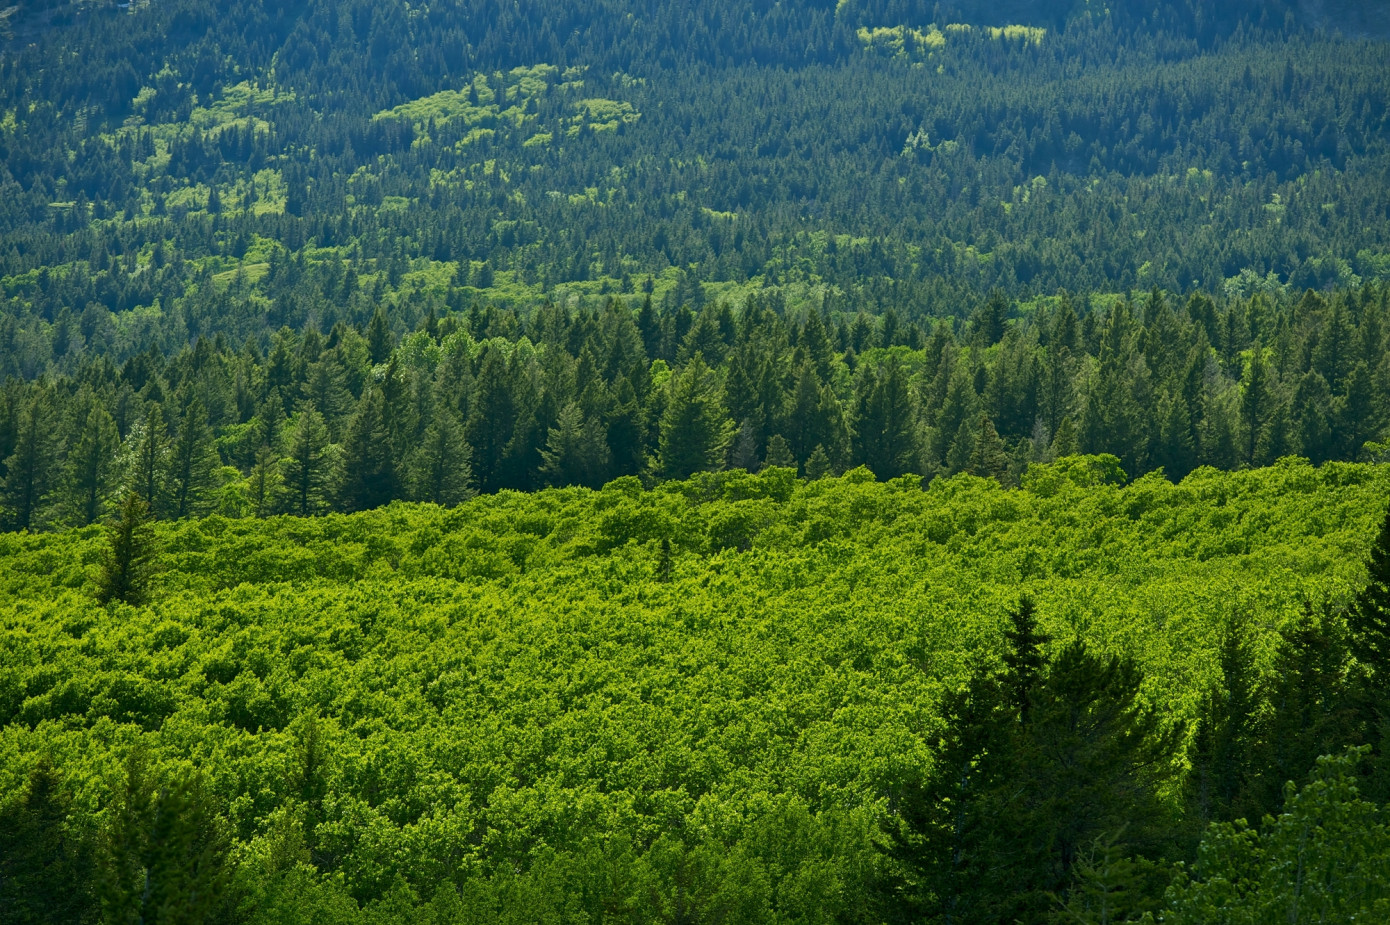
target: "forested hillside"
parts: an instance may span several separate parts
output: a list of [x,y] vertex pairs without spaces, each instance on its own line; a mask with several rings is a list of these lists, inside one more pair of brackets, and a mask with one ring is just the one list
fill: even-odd
[[0,924],[141,925],[1153,923],[1390,922],[1390,20],[1380,5],[1339,0],[699,0],[286,0],[20,0],[0,11]]
[[[1388,787],[1377,759],[1324,764],[1322,782],[1285,804],[1284,781],[1306,781],[1318,755],[1378,741],[1365,696],[1384,682],[1390,546],[1386,467],[1288,462],[1255,472],[1125,480],[1113,457],[1075,457],[1034,469],[1016,491],[964,474],[922,491],[915,481],[876,482],[865,470],[806,484],[787,469],[707,474],[645,493],[633,478],[606,486],[480,497],[452,510],[407,504],[350,516],[195,521],[0,538],[0,791],[8,794],[0,838],[0,902],[8,921],[46,921],[36,903],[104,913],[106,920],[389,922],[913,922],[953,904],[955,921],[1040,920],[1063,904],[1091,923],[1098,895],[1181,922],[1215,922],[1234,909],[1383,910],[1390,845],[1379,808]],[[130,600],[98,604],[120,557],[144,562]],[[1281,868],[1293,858],[1314,870],[1297,898]],[[964,767],[975,766],[977,797],[955,790]],[[1313,819],[1324,842],[1290,842]],[[1222,894],[1219,879],[1240,872],[1241,893]],[[1222,827],[1249,818],[1256,831]]]

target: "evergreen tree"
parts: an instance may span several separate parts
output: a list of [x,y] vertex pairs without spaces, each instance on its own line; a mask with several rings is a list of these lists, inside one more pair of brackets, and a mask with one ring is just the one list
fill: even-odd
[[724,467],[727,452],[734,435],[734,428],[724,409],[717,379],[698,353],[687,366],[668,380],[666,406],[661,418],[659,433],[659,473],[663,478],[683,479],[698,471],[715,471]]
[[0,497],[0,513],[9,529],[28,530],[42,526],[47,520],[52,492],[58,481],[61,446],[51,397],[46,389],[36,388],[21,410],[16,424],[14,449],[4,461],[4,482]]
[[1229,619],[1223,627],[1219,645],[1220,682],[1205,695],[1198,716],[1190,754],[1191,770],[1188,781],[1189,805],[1196,821],[1203,825],[1213,821],[1229,821],[1248,814],[1246,795],[1253,771],[1252,756],[1256,746],[1255,719],[1259,703],[1259,681],[1245,625]]
[[829,457],[822,445],[817,446],[806,463],[805,475],[808,480],[815,481],[831,475],[833,471]]
[[395,461],[384,412],[384,402],[380,390],[373,388],[365,392],[349,427],[343,449],[342,479],[338,493],[341,506],[348,511],[368,510],[388,503],[399,496],[399,484]]
[[129,470],[126,483],[127,491],[136,495],[145,501],[150,516],[155,516],[164,505],[166,497],[166,476],[169,448],[163,413],[159,405],[153,403],[148,408],[140,425],[132,432],[128,441],[131,448]]
[[1272,400],[1268,367],[1265,361],[1263,348],[1257,343],[1254,349],[1242,384],[1241,401],[1241,422],[1244,435],[1244,455],[1247,462],[1253,466],[1256,462],[1256,450],[1268,419]]
[[881,479],[895,478],[911,470],[916,462],[917,451],[913,412],[905,376],[896,358],[890,356],[876,373],[865,370],[861,375],[855,430],[858,452],[863,463]]
[[1009,462],[1007,452],[991,420],[982,414],[974,442],[968,470],[971,474],[984,478],[993,478],[1002,485],[1009,485]]
[[17,925],[47,925],[51,923],[82,923],[94,920],[95,905],[91,882],[90,843],[74,816],[71,795],[65,782],[47,759],[41,758],[30,772],[24,788],[0,805],[0,921]]
[[775,434],[768,440],[764,463],[765,467],[797,468],[797,462],[791,451],[787,442],[780,434]]
[[498,349],[491,347],[484,354],[477,377],[465,434],[468,443],[473,449],[472,463],[479,490],[494,491],[503,484],[502,462],[516,427],[517,411],[509,372],[506,360]]
[[378,305],[368,325],[365,335],[367,341],[369,361],[374,365],[385,363],[390,357],[395,345],[395,340],[384,306]]
[[609,468],[609,451],[600,422],[593,418],[586,418],[577,403],[569,402],[561,410],[554,427],[549,428],[546,447],[542,452],[543,461],[541,472],[549,485],[583,485],[589,487],[599,487],[604,481]]
[[279,509],[302,518],[322,513],[335,479],[329,448],[328,430],[321,414],[308,402],[301,404],[293,426],[286,434],[285,457],[280,461]]
[[471,459],[472,451],[465,439],[463,429],[448,409],[438,408],[420,441],[408,460],[408,481],[412,500],[428,502],[447,507],[455,506],[473,496]]
[[207,422],[207,414],[200,400],[192,399],[186,403],[169,454],[167,474],[167,513],[174,520],[203,513],[214,481],[214,472],[219,462]]
[[117,428],[110,414],[92,399],[79,415],[74,440],[66,461],[61,495],[65,521],[77,526],[84,526],[97,522],[104,514],[115,479],[115,459],[119,444]]
[[120,600],[132,606],[141,606],[146,601],[155,552],[155,538],[150,522],[149,506],[143,497],[133,491],[126,493],[118,517],[109,530],[108,545],[103,555],[100,572],[97,581],[97,600],[104,605],[113,600]]
[[142,751],[136,749],[128,759],[126,773],[109,814],[97,874],[104,921],[156,925],[215,922],[227,913],[226,902],[231,871],[227,837],[204,782],[195,776],[164,783],[156,780]]

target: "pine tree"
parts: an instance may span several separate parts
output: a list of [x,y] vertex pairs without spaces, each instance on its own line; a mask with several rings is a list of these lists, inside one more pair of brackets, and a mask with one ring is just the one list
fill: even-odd
[[1052,638],[1042,631],[1037,618],[1036,606],[1030,596],[1025,595],[1020,598],[1017,608],[1009,613],[1010,625],[1004,632],[1005,649],[1003,653],[1004,671],[1000,679],[1005,701],[1018,716],[1026,718],[1032,692],[1045,671],[1047,664],[1044,648]]
[[797,462],[791,451],[787,441],[779,434],[775,434],[768,439],[764,463],[765,467],[797,468]]
[[823,445],[817,445],[807,461],[805,469],[805,477],[809,480],[814,481],[822,479],[832,474],[832,468],[829,457]]
[[4,482],[0,489],[0,513],[9,529],[28,530],[43,526],[47,519],[53,489],[58,481],[59,471],[60,439],[51,397],[45,389],[37,388],[24,405],[18,417],[14,450],[4,462]]
[[65,781],[47,759],[41,758],[31,771],[23,790],[0,805],[0,920],[17,925],[47,925],[51,923],[81,923],[93,920],[95,900],[92,890],[89,840],[72,819],[72,798]]
[[150,516],[155,517],[166,501],[166,475],[168,460],[168,439],[163,414],[159,405],[151,404],[148,409],[141,424],[130,434],[129,442],[131,446],[130,463],[126,484],[127,491],[135,494],[145,501]]
[[472,464],[479,489],[483,491],[493,491],[502,486],[502,463],[516,426],[517,412],[510,375],[505,358],[497,348],[491,347],[484,354],[478,374],[465,433],[466,440],[473,450]]
[[1263,348],[1257,343],[1255,347],[1242,384],[1240,413],[1244,439],[1245,461],[1253,466],[1256,461],[1256,449],[1268,419],[1271,400],[1268,366],[1265,361]]
[[914,417],[905,375],[895,357],[890,357],[875,373],[867,370],[861,373],[855,430],[857,446],[861,461],[882,480],[898,477],[910,471],[917,461],[917,450]]
[[103,555],[100,572],[97,581],[97,600],[104,605],[114,600],[122,601],[132,606],[142,606],[147,598],[149,581],[152,574],[155,551],[155,537],[151,527],[148,505],[144,498],[135,492],[127,492],[117,519],[109,530],[108,545]]
[[321,415],[309,403],[301,403],[294,425],[286,434],[285,457],[280,461],[279,509],[296,516],[305,517],[316,515],[323,510],[335,477],[332,471],[328,430]]
[[1385,698],[1384,705],[1390,711],[1390,509],[1388,507],[1377,536],[1370,549],[1366,567],[1366,581],[1354,599],[1348,617],[1352,653],[1364,669],[1368,671],[1376,688]]
[[971,474],[984,478],[992,478],[1002,485],[1009,484],[1009,460],[1005,447],[992,422],[987,416],[982,415],[976,433],[968,470]]
[[419,444],[408,459],[408,482],[412,500],[423,501],[447,507],[455,506],[473,496],[471,459],[472,451],[464,438],[463,429],[448,409],[437,409]]
[[126,923],[189,923],[215,921],[223,913],[231,871],[228,840],[205,784],[196,776],[163,782],[156,779],[143,752],[137,748],[128,759],[126,772],[109,813],[96,874],[104,921]]
[[1195,818],[1203,825],[1213,821],[1228,821],[1247,814],[1245,799],[1252,771],[1251,756],[1255,747],[1255,718],[1259,702],[1258,677],[1246,627],[1240,622],[1228,619],[1222,629],[1218,655],[1222,675],[1220,683],[1205,695],[1199,712],[1190,753],[1191,770],[1188,781],[1188,799]]

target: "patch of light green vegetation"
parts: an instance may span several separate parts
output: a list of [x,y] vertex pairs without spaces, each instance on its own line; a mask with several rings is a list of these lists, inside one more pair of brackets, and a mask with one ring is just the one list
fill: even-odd
[[579,112],[575,119],[575,126],[570,130],[570,134],[577,134],[579,124],[586,122],[591,131],[616,131],[620,126],[637,122],[642,115],[628,102],[601,98],[591,98],[578,101],[575,105]]
[[899,25],[898,26],[860,27],[857,31],[857,37],[866,48],[895,56],[923,54],[945,46],[946,39],[943,33],[934,25],[928,26],[925,30]]
[[523,147],[538,147],[547,146],[551,144],[553,140],[553,133],[549,132],[543,132],[531,136],[523,142]]
[[1047,29],[1040,27],[1034,27],[1019,25],[1008,25],[1000,27],[990,27],[987,32],[994,40],[1020,41],[1027,44],[1040,45],[1045,38]]

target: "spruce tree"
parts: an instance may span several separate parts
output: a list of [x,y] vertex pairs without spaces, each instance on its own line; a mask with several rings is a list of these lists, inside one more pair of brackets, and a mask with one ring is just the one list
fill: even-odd
[[126,483],[127,491],[135,494],[145,501],[150,517],[156,516],[164,504],[166,496],[166,481],[168,458],[168,439],[163,414],[159,405],[151,404],[139,426],[131,433],[129,441],[131,445],[130,465]]
[[596,488],[604,482],[609,466],[609,451],[600,421],[586,417],[577,402],[568,402],[560,411],[555,426],[548,429],[546,447],[541,453],[543,462],[540,470],[548,485],[579,485]]
[[763,463],[765,467],[797,468],[797,462],[791,451],[787,442],[780,434],[775,434],[768,439],[767,447]]
[[180,519],[202,513],[206,507],[207,497],[214,483],[214,473],[219,461],[207,421],[207,414],[200,400],[192,399],[185,405],[169,454],[167,477],[168,482],[167,511],[171,518]]
[[727,451],[734,435],[734,428],[725,411],[715,375],[697,354],[687,366],[668,380],[666,407],[660,421],[659,440],[659,474],[664,478],[683,479],[698,471],[712,471],[724,468]]
[[992,478],[1002,485],[1007,485],[1009,481],[1009,461],[1005,447],[990,419],[982,414],[972,450],[968,471],[972,474],[984,478]]
[[910,471],[916,462],[917,450],[913,411],[905,375],[897,359],[891,356],[875,373],[865,369],[861,374],[855,426],[857,448],[863,463],[881,480],[898,477]]
[[71,793],[64,779],[46,758],[41,758],[30,772],[24,788],[0,805],[0,920],[17,925],[47,925],[51,923],[81,923],[92,921],[96,911],[91,879],[91,841],[74,818]]
[[374,365],[379,365],[387,361],[395,347],[395,341],[384,306],[378,305],[368,325],[365,335],[367,340],[369,361]]

